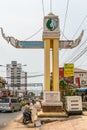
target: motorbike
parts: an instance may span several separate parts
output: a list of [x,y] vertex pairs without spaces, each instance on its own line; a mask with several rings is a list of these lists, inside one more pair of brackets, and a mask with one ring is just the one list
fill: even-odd
[[23,123],[25,124],[32,123],[31,112],[23,112]]

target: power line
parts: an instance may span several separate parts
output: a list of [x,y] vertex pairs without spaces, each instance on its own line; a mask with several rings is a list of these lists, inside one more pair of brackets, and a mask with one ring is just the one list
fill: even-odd
[[83,51],[74,58],[71,62],[75,63],[73,62],[75,62],[84,55],[87,51],[87,46]]
[[[72,38],[74,38],[77,33],[78,32],[80,28],[83,24],[87,18],[87,15],[86,15],[79,26]],[[79,51],[74,51],[75,53],[72,53],[75,55],[76,52],[77,53]],[[64,55],[65,51],[64,51],[62,55]],[[72,57],[74,55],[70,56]],[[64,37],[64,34],[63,35]],[[80,48],[80,47],[79,46],[79,48]],[[68,57],[68,59],[69,59],[69,58]]]
[[43,0],[42,1],[42,6],[43,12],[43,16],[45,16],[44,4]]
[[[86,19],[87,17],[87,15],[86,15],[79,26],[76,32],[73,36],[74,37],[77,33],[80,28]],[[75,50],[73,54],[75,54],[73,55],[71,55],[71,57],[72,57],[77,53],[79,52]],[[83,49],[81,48],[83,44],[81,44],[81,47],[80,45],[78,49],[80,48]],[[65,53],[64,51],[62,55]],[[84,44],[86,41],[85,39],[85,41]],[[68,59],[69,59],[69,58],[68,57]],[[66,59],[65,58],[65,60],[66,60]],[[69,56],[69,57],[70,57],[70,56]]]
[[61,30],[59,31],[61,32],[63,37],[67,40],[69,40]]
[[[64,24],[62,33],[63,35],[62,36],[62,40],[63,38],[65,35],[64,36],[66,22],[68,10],[69,2],[69,0],[67,0],[67,5],[66,9],[65,16]],[[62,53],[61,57],[65,54],[63,53]],[[61,49],[61,48],[60,47],[60,49]]]
[[[81,51],[83,47],[85,48],[87,46],[84,46],[86,41],[87,41],[87,38],[82,44],[77,47],[79,48],[74,49],[73,54],[69,55],[69,56],[66,60],[65,58],[65,62],[69,62],[69,58],[71,61],[73,58],[73,56],[74,58],[76,54],[79,54],[77,53]],[[80,51],[77,51],[78,50]]]
[[[87,14],[82,21],[72,38],[74,38],[78,31],[78,32],[81,26],[83,25],[84,22],[87,19]],[[75,54],[79,52],[75,50],[73,53],[74,55],[71,55],[72,58],[73,59],[73,58]],[[81,44],[81,46],[80,45],[78,49],[82,48],[82,46],[83,44]],[[83,43],[85,43],[87,41],[87,39]],[[71,59],[71,58],[68,58],[68,59]],[[71,60],[72,61],[72,60]]]
[[[78,55],[77,53],[77,56],[73,58],[72,59],[70,62],[76,62],[80,57],[81,59],[82,55],[84,55],[86,53],[87,49],[87,47],[85,47],[81,52],[80,51]],[[84,42],[87,42],[87,38],[86,41]]]
[[[36,75],[26,76],[20,76],[20,79],[21,79],[26,77],[27,78],[31,78],[44,76],[44,74],[40,74]],[[3,78],[12,79],[19,79],[18,77],[13,76],[11,77],[5,77]]]
[[86,15],[77,29],[75,33],[72,38],[74,38],[77,33],[82,25],[83,25],[84,21],[87,19],[87,15]]
[[[42,26],[41,28],[29,37],[24,40],[25,41],[29,40],[30,39],[39,33],[43,28]],[[44,3],[44,1],[42,0],[42,4],[43,16],[45,16]]]
[[[64,35],[65,29],[66,22],[68,10],[69,3],[69,0],[67,0],[67,5],[65,15],[64,25],[63,28],[63,33]],[[62,34],[62,39],[63,37],[63,36]]]
[[39,33],[42,29],[42,26],[40,29],[29,37],[24,40],[25,41],[29,40],[30,39]]

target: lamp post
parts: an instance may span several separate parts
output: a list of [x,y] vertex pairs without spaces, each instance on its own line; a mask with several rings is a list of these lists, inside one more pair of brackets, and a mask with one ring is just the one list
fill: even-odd
[[25,72],[25,95],[27,95],[27,72]]

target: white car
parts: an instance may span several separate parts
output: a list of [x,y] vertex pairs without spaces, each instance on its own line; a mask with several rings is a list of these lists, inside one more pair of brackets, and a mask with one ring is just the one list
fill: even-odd
[[20,111],[21,109],[21,104],[19,102],[18,98],[14,97],[2,97],[4,98],[0,98],[0,111],[9,111],[13,112],[16,111]]

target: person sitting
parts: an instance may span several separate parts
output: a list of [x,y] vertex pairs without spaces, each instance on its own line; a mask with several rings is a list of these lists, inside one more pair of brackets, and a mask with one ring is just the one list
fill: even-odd
[[30,119],[32,123],[32,116],[31,118],[32,114],[30,107],[30,103],[28,102],[27,102],[23,109],[23,116],[29,116],[29,121]]

